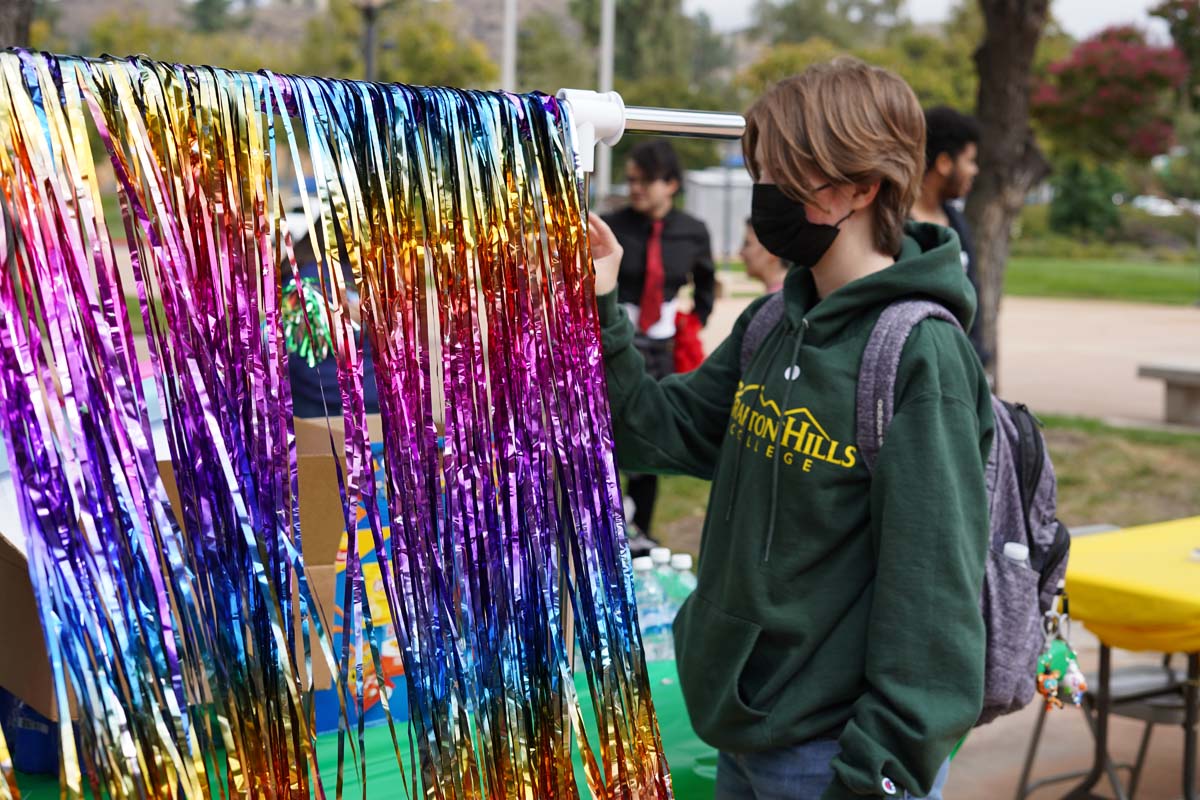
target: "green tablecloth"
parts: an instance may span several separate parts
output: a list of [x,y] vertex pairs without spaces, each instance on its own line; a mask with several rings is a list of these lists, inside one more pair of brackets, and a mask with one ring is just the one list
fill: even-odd
[[[692,800],[705,800],[712,797],[716,771],[716,752],[698,739],[691,729],[680,690],[674,661],[650,662],[649,674],[663,742],[671,772],[676,797]],[[383,726],[367,730],[365,754],[369,765],[368,776],[369,798],[406,797],[402,777],[394,766],[394,752],[388,728]],[[57,800],[59,792],[56,779],[18,774],[23,800]],[[335,733],[318,739],[322,776],[331,797],[336,777],[337,738]],[[355,797],[361,794],[352,764],[348,763],[345,797]],[[580,696],[585,705],[584,718],[590,717],[590,702],[584,678],[579,676]],[[398,730],[403,749],[407,749],[407,737],[403,730]],[[576,775],[581,774],[577,759]],[[588,792],[583,787],[581,793],[585,798]]]

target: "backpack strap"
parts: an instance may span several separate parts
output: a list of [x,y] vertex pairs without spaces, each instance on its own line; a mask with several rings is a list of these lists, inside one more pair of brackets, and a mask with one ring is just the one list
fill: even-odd
[[860,454],[869,471],[873,471],[887,429],[894,415],[895,387],[899,365],[904,347],[913,329],[922,321],[931,317],[947,321],[962,329],[960,323],[943,305],[929,300],[907,299],[892,303],[883,311],[874,326],[864,351],[858,377],[856,398],[857,442]]
[[783,290],[773,293],[755,312],[751,318],[743,335],[740,354],[740,370],[744,374],[759,347],[769,334],[782,319],[785,308]]

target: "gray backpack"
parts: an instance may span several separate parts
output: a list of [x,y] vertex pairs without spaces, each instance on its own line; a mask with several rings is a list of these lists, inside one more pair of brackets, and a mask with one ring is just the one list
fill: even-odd
[[[996,430],[986,467],[991,543],[986,564],[981,603],[987,638],[984,705],[978,725],[1026,706],[1036,692],[1037,658],[1046,646],[1043,619],[1054,603],[1066,570],[1070,541],[1068,530],[1056,517],[1056,480],[1037,418],[1024,405],[1007,403],[992,395]],[[877,321],[863,354],[857,385],[857,443],[867,468],[872,470],[892,418],[897,371],[906,340],[918,323],[933,316],[961,328],[956,318],[941,305],[928,300],[906,299],[889,305]],[[759,345],[782,318],[784,307],[781,291],[770,298],[755,312],[742,339],[741,368],[745,371]],[[1005,555],[1005,546],[1013,542],[1028,548],[1028,559],[1022,562]]]

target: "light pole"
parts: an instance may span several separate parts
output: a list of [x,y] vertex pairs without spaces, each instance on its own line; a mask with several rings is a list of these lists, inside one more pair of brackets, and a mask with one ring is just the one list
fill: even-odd
[[502,58],[501,79],[501,89],[506,91],[515,92],[517,79],[518,9],[518,0],[505,0],[504,5]]
[[[613,90],[613,69],[615,38],[615,11],[616,0],[603,0],[601,14],[600,49],[598,84],[599,92],[604,93]],[[599,207],[606,201],[611,191],[611,148],[607,145],[598,145],[595,174],[596,184],[596,202]]]
[[354,5],[362,15],[364,26],[364,40],[363,44],[365,68],[365,80],[373,82],[376,78],[375,52],[376,48],[376,25],[379,14],[388,4],[388,0],[355,0]]

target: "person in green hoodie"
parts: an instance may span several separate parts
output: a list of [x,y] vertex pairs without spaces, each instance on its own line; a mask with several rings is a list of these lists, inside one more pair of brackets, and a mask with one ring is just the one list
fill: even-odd
[[763,298],[740,316],[729,336],[695,372],[653,380],[633,344],[635,330],[617,303],[615,287],[621,247],[598,217],[590,220],[600,325],[618,461],[628,470],[695,475],[713,481],[698,562],[698,587],[680,610],[674,626],[679,676],[690,719],[699,737],[719,750],[716,796],[730,798],[838,800],[866,796],[940,798],[951,751],[979,718],[983,694],[985,631],[979,603],[989,529],[984,470],[993,432],[989,387],[974,350],[960,329],[935,318],[919,323],[907,341],[898,369],[894,416],[872,472],[867,471],[855,444],[857,375],[865,344],[880,313],[899,298],[930,298],[950,310],[967,330],[975,312],[975,295],[962,269],[957,239],[942,226],[905,222],[923,173],[924,117],[913,91],[896,74],[842,57],[774,85],[748,110],[743,146],[754,184],[751,221],[765,248],[793,265],[784,281],[784,314],[741,369],[743,337]]

